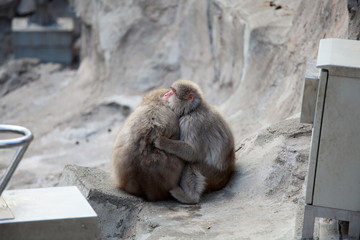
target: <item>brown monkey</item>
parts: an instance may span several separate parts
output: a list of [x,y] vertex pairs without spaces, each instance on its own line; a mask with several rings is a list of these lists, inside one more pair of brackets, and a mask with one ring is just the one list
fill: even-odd
[[[198,85],[191,81],[187,80],[178,80],[172,84],[171,91],[167,92],[163,97],[163,101],[167,102],[170,107],[176,114],[179,118],[180,128],[180,140],[167,139],[164,135],[159,137],[154,141],[156,147],[169,153],[174,154],[180,158],[192,163],[187,165],[182,175],[180,186],[172,190],[171,193],[178,201],[185,203],[197,203],[200,199],[201,194],[205,191],[214,191],[223,188],[228,182],[231,176],[235,166],[235,160],[234,137],[227,123],[216,109],[205,101],[203,97],[202,92]],[[192,147],[185,148],[181,147],[183,140]]]
[[[126,120],[117,136],[115,143],[112,162],[113,166],[113,173],[116,181],[119,188],[134,195],[139,196],[151,201],[163,200],[171,197],[169,191],[179,185],[181,174],[184,166],[184,162],[174,155],[165,152],[152,146],[154,139],[157,135],[172,139],[179,139],[179,127],[178,118],[174,112],[160,98],[170,89],[160,89],[151,92],[145,96],[142,102]],[[188,144],[184,144],[184,150]]]

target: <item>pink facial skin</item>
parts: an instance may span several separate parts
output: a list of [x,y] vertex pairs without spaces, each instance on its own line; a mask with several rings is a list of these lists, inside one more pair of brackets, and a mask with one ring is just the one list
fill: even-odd
[[174,94],[177,92],[175,91],[177,90],[173,89],[163,95],[162,100],[166,100],[165,101]]

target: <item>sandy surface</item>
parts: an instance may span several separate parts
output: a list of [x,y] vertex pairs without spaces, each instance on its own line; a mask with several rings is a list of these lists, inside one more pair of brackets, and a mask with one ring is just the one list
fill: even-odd
[[[77,77],[76,70],[64,69],[58,64],[38,64],[32,68],[39,77],[20,86],[14,90],[2,96],[0,104],[1,113],[0,118],[0,123],[20,125],[29,128],[33,133],[35,137],[11,182],[10,188],[19,187],[23,188],[52,186],[56,185],[59,175],[66,164],[77,164],[87,166],[94,166],[105,167],[110,158],[113,140],[122,120],[129,110],[123,108],[115,102],[117,100],[106,99],[102,102],[96,102],[89,97],[83,98],[89,94]],[[0,166],[6,166],[14,150],[1,150],[5,153],[0,156]],[[19,74],[20,70],[15,68],[11,73]]]

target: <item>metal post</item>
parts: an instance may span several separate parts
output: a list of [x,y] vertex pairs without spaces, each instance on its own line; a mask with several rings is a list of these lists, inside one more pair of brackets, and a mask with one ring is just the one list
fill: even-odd
[[12,139],[0,140],[0,149],[3,148],[19,147],[11,162],[9,166],[6,170],[0,181],[0,197],[3,192],[8,184],[12,176],[23,156],[29,145],[33,139],[32,133],[27,129],[23,127],[11,125],[0,125],[0,133],[13,133],[25,135],[24,136]]
[[14,139],[0,140],[0,148],[7,148],[16,147],[18,148],[10,164],[6,170],[0,181],[0,239],[28,239],[45,240],[50,239],[59,240],[66,239],[70,240],[89,239],[98,239],[98,226],[97,215],[81,193],[76,187],[64,187],[15,190],[8,190],[4,191],[22,157],[33,139],[32,133],[27,129],[22,127],[9,125],[0,125],[0,133],[8,132],[24,135]]

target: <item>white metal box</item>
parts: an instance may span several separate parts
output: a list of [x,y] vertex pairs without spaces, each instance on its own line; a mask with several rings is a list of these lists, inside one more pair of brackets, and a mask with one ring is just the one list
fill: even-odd
[[360,211],[360,41],[347,40],[341,39],[322,39],[320,44],[317,62],[317,67],[321,69],[320,79],[316,103],[313,132],[311,144],[309,170],[306,197],[306,203],[310,205],[352,211]]

